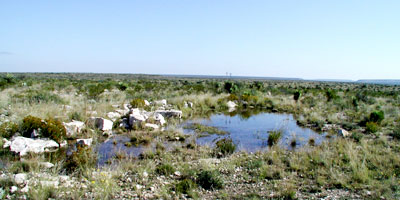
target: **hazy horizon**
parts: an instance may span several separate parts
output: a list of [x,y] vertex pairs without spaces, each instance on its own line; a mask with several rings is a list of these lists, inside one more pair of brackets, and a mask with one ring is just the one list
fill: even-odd
[[0,33],[0,72],[71,72],[191,75],[206,75],[221,76],[232,73],[232,76],[277,77],[312,79],[338,79],[349,80],[372,79],[400,79],[400,11],[400,1],[336,1],[332,2],[310,1],[226,1],[120,1],[116,2],[100,1],[20,1],[0,2],[0,23],[4,28]]

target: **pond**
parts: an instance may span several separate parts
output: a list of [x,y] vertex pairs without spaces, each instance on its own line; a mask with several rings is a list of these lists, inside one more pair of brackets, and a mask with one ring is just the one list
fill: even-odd
[[[281,131],[281,137],[277,144],[284,148],[293,150],[304,146],[312,139],[315,145],[321,144],[327,137],[327,133],[320,133],[316,132],[311,129],[298,126],[295,120],[291,114],[266,113],[246,114],[247,115],[230,113],[231,114],[213,114],[206,118],[199,118],[187,120],[182,122],[178,125],[178,129],[182,129],[184,134],[191,136],[187,141],[194,139],[198,145],[203,145],[214,146],[217,141],[224,138],[231,138],[237,146],[237,151],[243,150],[249,152],[264,151],[268,151],[268,137],[271,131]],[[126,135],[116,135],[97,145],[96,149],[99,155],[98,165],[104,165],[111,158],[118,156],[118,154],[134,157],[138,157],[142,152],[155,150],[155,144],[158,139],[147,145],[131,146],[126,146],[125,143],[130,141],[130,137]],[[214,127],[227,133],[223,135],[219,134],[209,134],[200,136],[194,130],[186,127],[196,123]],[[167,142],[163,141],[164,145],[169,149],[182,145],[180,142]],[[292,141],[296,141],[296,146],[291,145]]]
[[[244,150],[248,152],[253,152],[267,150],[268,148],[268,137],[271,131],[281,131],[282,134],[278,144],[282,147],[290,149],[294,148],[298,148],[308,144],[310,139],[313,139],[316,145],[321,144],[326,138],[327,133],[318,133],[308,128],[304,128],[297,125],[296,121],[291,114],[265,113],[257,113],[259,114],[244,117],[241,115],[235,115],[233,116],[221,114],[215,114],[206,119],[195,119],[184,122],[182,127],[184,127],[194,123],[199,123],[203,125],[215,127],[228,133],[223,135],[217,134],[211,134],[207,136],[197,138],[196,142],[200,145],[206,145],[213,146],[215,142],[223,138],[231,138],[236,145],[238,150]],[[194,130],[184,128],[184,133],[189,134],[196,134]],[[296,141],[296,146],[291,145],[292,141]]]

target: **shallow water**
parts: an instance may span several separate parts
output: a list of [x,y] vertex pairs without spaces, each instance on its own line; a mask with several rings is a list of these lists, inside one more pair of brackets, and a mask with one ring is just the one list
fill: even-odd
[[[177,126],[183,129],[184,134],[192,135],[196,140],[196,144],[203,145],[214,146],[216,141],[225,138],[232,138],[233,142],[238,145],[237,151],[244,150],[249,152],[264,151],[268,150],[268,139],[269,131],[282,130],[282,137],[278,143],[282,148],[293,149],[290,143],[295,138],[297,145],[293,148],[299,148],[307,144],[310,138],[315,139],[315,145],[321,144],[326,138],[326,133],[318,133],[308,128],[303,128],[297,125],[296,121],[291,114],[265,113],[235,115],[233,112],[229,115],[219,114],[214,114],[207,118],[200,118],[188,120],[181,123]],[[130,137],[126,135],[116,135],[97,145],[96,150],[99,156],[98,165],[104,165],[110,159],[114,157],[120,152],[127,156],[133,157],[137,157],[142,153],[146,151],[155,149],[155,142],[145,146],[141,145],[137,146],[125,146],[125,143],[130,141]],[[182,128],[193,123],[200,123],[204,125],[216,127],[229,133],[222,135],[213,134],[203,137],[196,138],[195,132],[190,129]],[[164,146],[167,150],[172,149],[176,146],[183,145],[179,142],[164,142]]]
[[[298,148],[308,144],[309,139],[314,138],[316,146],[326,139],[326,133],[318,133],[308,128],[303,128],[297,125],[296,121],[291,114],[265,113],[260,113],[258,114],[244,117],[240,115],[231,116],[222,114],[216,114],[207,119],[196,119],[187,121],[183,123],[183,126],[193,123],[200,123],[204,125],[216,127],[229,133],[225,135],[219,135],[215,134],[204,137],[201,137],[196,140],[198,145],[208,145],[213,146],[215,142],[223,138],[229,137],[232,138],[233,142],[238,145],[238,150],[244,150],[249,152],[262,151],[267,149],[268,145],[268,136],[270,131],[282,130],[282,136],[278,144],[282,147],[292,149],[290,144],[293,139],[295,139],[297,144],[295,148]],[[194,131],[189,129],[184,129],[185,134],[194,134]]]

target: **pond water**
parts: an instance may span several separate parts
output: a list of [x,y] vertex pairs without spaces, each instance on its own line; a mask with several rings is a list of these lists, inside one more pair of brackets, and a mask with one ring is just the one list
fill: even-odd
[[[263,113],[258,114],[244,117],[241,115],[237,115],[233,116],[221,114],[216,114],[207,119],[196,119],[187,121],[183,123],[183,127],[184,127],[193,123],[198,123],[209,126],[216,127],[221,130],[228,132],[228,134],[223,135],[213,134],[203,137],[197,138],[196,142],[200,145],[208,145],[213,146],[215,142],[223,138],[231,138],[236,145],[237,143],[238,150],[244,150],[250,152],[268,150],[268,138],[270,131],[276,131],[278,130],[282,132],[281,138],[278,143],[281,147],[290,149],[302,147],[307,144],[311,138],[314,139],[316,146],[326,139],[327,133],[318,133],[308,128],[304,128],[297,125],[296,121],[291,114]],[[189,129],[184,129],[185,134],[195,134],[193,130]],[[296,142],[296,146],[294,147],[290,144],[294,139]]]
[[[268,150],[268,137],[271,131],[276,131],[278,130],[282,132],[281,138],[278,143],[281,147],[289,149],[299,148],[309,143],[311,138],[315,141],[315,145],[321,144],[326,138],[327,133],[318,133],[308,128],[303,128],[297,125],[296,121],[291,114],[265,113],[238,115],[232,113],[228,114],[214,114],[207,118],[190,119],[179,124],[178,127],[182,129],[184,134],[190,135],[191,139],[195,139],[197,144],[202,145],[214,146],[217,141],[224,138],[231,138],[237,146],[237,151],[244,150],[249,152],[264,151]],[[141,145],[137,146],[125,146],[125,143],[130,141],[130,137],[125,135],[117,135],[112,137],[104,142],[97,145],[96,149],[99,155],[98,165],[103,165],[111,158],[115,157],[118,153],[123,152],[126,156],[136,157],[145,151],[151,150],[155,150],[155,141],[145,146]],[[186,128],[189,124],[198,123],[208,126],[213,126],[228,133],[224,135],[212,134],[198,138],[194,130]],[[179,142],[163,142],[167,149],[172,149],[176,146],[183,145]],[[290,144],[294,139],[296,142],[296,147]]]

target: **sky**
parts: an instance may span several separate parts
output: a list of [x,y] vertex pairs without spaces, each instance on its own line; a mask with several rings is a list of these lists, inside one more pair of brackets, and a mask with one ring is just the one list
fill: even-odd
[[242,0],[190,0],[90,1],[52,1],[39,0],[35,1],[12,1],[2,0],[0,4],[0,72],[83,72],[106,73],[181,74],[210,75],[224,75],[228,72],[235,76],[293,77],[308,79],[400,79],[400,1],[340,0],[331,1],[289,0]]

